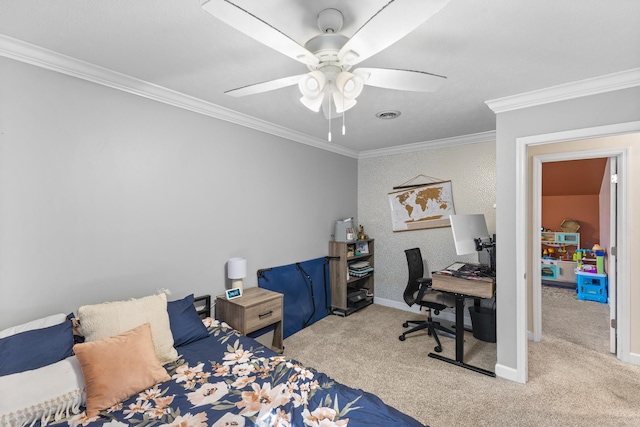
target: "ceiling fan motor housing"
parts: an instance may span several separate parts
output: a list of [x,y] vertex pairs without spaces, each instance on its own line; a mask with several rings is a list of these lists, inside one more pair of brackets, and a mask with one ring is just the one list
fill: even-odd
[[327,33],[316,36],[312,38],[305,44],[305,48],[314,54],[319,59],[320,63],[319,65],[308,65],[309,70],[315,70],[323,67],[324,63],[332,63],[335,65],[340,66],[342,70],[346,70],[350,68],[350,65],[346,65],[338,64],[338,53],[343,46],[348,41],[347,37],[340,34],[331,34]]
[[329,8],[321,11],[318,15],[317,21],[319,29],[324,33],[337,33],[341,30],[343,23],[343,15],[338,9]]

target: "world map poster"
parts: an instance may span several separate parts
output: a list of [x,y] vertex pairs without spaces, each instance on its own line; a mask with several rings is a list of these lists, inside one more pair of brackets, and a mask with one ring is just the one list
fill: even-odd
[[415,186],[407,189],[402,189],[388,194],[389,199],[393,231],[405,231],[419,229],[443,227],[450,226],[449,216],[455,214],[452,193],[451,180]]

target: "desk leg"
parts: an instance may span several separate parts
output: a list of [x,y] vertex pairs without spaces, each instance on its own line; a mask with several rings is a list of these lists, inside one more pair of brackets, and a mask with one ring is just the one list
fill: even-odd
[[464,297],[460,295],[456,295],[456,350],[455,361],[463,363],[464,351]]
[[[481,299],[479,298],[474,298],[474,307],[480,307],[481,305]],[[472,332],[474,331],[470,328],[464,328],[464,331],[468,332]],[[457,326],[455,324],[451,326],[454,328]],[[457,323],[457,320],[456,321]]]
[[455,296],[456,300],[456,340],[456,353],[455,360],[435,353],[429,353],[428,356],[436,359],[468,369],[488,376],[495,377],[496,373],[468,364],[464,363],[464,304],[465,296],[456,294]]

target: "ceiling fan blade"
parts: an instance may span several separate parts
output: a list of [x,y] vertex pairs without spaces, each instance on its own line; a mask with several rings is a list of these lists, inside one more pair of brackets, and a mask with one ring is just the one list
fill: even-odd
[[365,23],[341,49],[338,54],[339,60],[344,63],[354,65],[378,53],[410,33],[436,13],[450,1],[448,0],[391,0]]
[[226,91],[224,93],[235,97],[239,97],[261,93],[274,90],[293,85],[297,85],[301,77],[305,76],[307,74],[300,74],[302,75],[297,75],[274,80],[264,82],[250,85]]
[[278,30],[256,16],[229,0],[204,0],[201,7],[210,14],[246,35],[283,54],[293,59],[308,65],[317,65],[319,62],[318,58],[305,48]]
[[433,92],[439,89],[446,81],[446,77],[420,71],[374,68],[356,68],[353,73],[362,77],[365,85],[374,86],[383,88],[407,91],[426,92]]

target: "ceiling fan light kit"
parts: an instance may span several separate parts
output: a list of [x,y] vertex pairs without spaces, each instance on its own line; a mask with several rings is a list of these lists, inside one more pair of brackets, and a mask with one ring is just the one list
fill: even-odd
[[319,112],[323,102],[323,96],[312,97],[302,96],[300,99],[301,103],[306,107],[311,110],[315,112]]
[[338,90],[346,99],[353,100],[357,98],[363,90],[364,82],[363,78],[347,71],[343,71],[337,76],[336,81],[336,85]]
[[233,96],[243,96],[265,92],[297,84],[301,95],[300,102],[311,111],[318,112],[322,108],[324,116],[330,121],[333,114],[342,114],[344,135],[344,112],[354,107],[365,85],[404,91],[431,92],[441,88],[447,77],[420,71],[376,68],[358,68],[350,71],[351,67],[385,49],[417,28],[447,4],[449,0],[391,0],[379,10],[350,38],[340,34],[344,20],[342,13],[334,8],[324,9],[317,15],[317,23],[321,33],[307,41],[304,46],[290,38],[284,33],[230,0],[202,0],[202,9],[248,36],[277,51],[307,66],[309,73],[242,87],[224,92]]
[[333,99],[335,107],[336,112],[340,114],[350,109],[356,105],[357,101],[353,99],[348,99],[341,93],[337,91],[333,91]]
[[300,91],[303,96],[311,98],[315,98],[322,94],[322,92],[326,83],[326,76],[322,72],[318,71],[313,71],[301,77],[298,84]]

